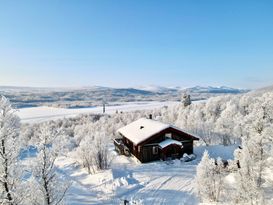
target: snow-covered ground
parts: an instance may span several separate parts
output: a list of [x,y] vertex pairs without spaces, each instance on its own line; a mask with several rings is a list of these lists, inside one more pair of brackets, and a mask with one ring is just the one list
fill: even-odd
[[93,175],[89,175],[86,170],[81,168],[71,157],[60,157],[56,163],[62,173],[72,181],[72,185],[68,192],[66,199],[66,204],[73,205],[102,204],[120,204],[123,200],[128,199],[141,200],[146,205],[154,204],[157,205],[170,204],[193,205],[198,204],[198,200],[194,191],[194,180],[196,173],[196,167],[205,149],[208,149],[209,153],[215,157],[222,156],[225,158],[232,158],[233,152],[236,146],[227,147],[221,146],[211,146],[209,147],[199,147],[195,148],[195,152],[197,155],[197,159],[191,162],[180,162],[179,160],[175,160],[169,163],[159,161],[157,162],[142,164],[138,162],[133,158],[129,158],[124,156],[115,156],[110,169]]
[[[76,109],[69,109],[49,107],[44,106],[42,107],[35,107],[18,109],[18,115],[21,119],[22,122],[31,123],[37,123],[49,120],[53,120],[60,119],[66,117],[73,117],[80,114],[84,114],[93,113],[98,114],[98,113],[102,114],[103,107],[80,108]],[[155,101],[146,101],[142,102],[131,102],[125,103],[118,105],[110,105],[106,106],[106,113],[109,114],[115,113],[117,111],[124,111],[122,112],[128,111],[143,110],[148,109],[159,108],[165,106],[177,104],[179,102],[167,101],[163,102]]]

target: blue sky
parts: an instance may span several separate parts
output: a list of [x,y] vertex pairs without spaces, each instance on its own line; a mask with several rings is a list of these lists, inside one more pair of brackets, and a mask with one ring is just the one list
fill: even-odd
[[129,87],[143,85],[181,86],[208,85],[217,86],[222,85],[245,88],[255,88],[273,84],[273,1],[269,0],[258,1],[244,0],[213,0],[125,0],[98,0],[28,1],[0,0],[0,85],[33,86],[53,87],[67,86],[72,87],[97,85],[119,87]]

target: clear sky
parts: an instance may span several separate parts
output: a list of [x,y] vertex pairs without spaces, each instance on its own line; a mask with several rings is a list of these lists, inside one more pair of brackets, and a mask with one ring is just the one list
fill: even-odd
[[119,87],[127,87],[143,85],[180,86],[209,85],[216,86],[221,85],[245,88],[255,88],[273,84],[273,0],[265,0],[155,0],[62,0],[33,1],[27,0],[0,0],[0,85],[33,86],[51,87],[56,86],[86,86],[97,85]]

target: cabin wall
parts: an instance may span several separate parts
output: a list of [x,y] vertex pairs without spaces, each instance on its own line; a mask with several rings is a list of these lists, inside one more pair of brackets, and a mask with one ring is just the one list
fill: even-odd
[[[160,148],[159,150],[158,146],[147,145],[147,146],[142,147],[141,157],[140,161],[143,162],[147,162],[159,160],[161,155]],[[157,149],[157,153],[154,153],[153,150],[155,146]]]

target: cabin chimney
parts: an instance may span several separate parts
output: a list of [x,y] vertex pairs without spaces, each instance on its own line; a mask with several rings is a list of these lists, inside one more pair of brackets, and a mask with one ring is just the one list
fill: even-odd
[[149,114],[149,119],[152,119],[152,114]]

